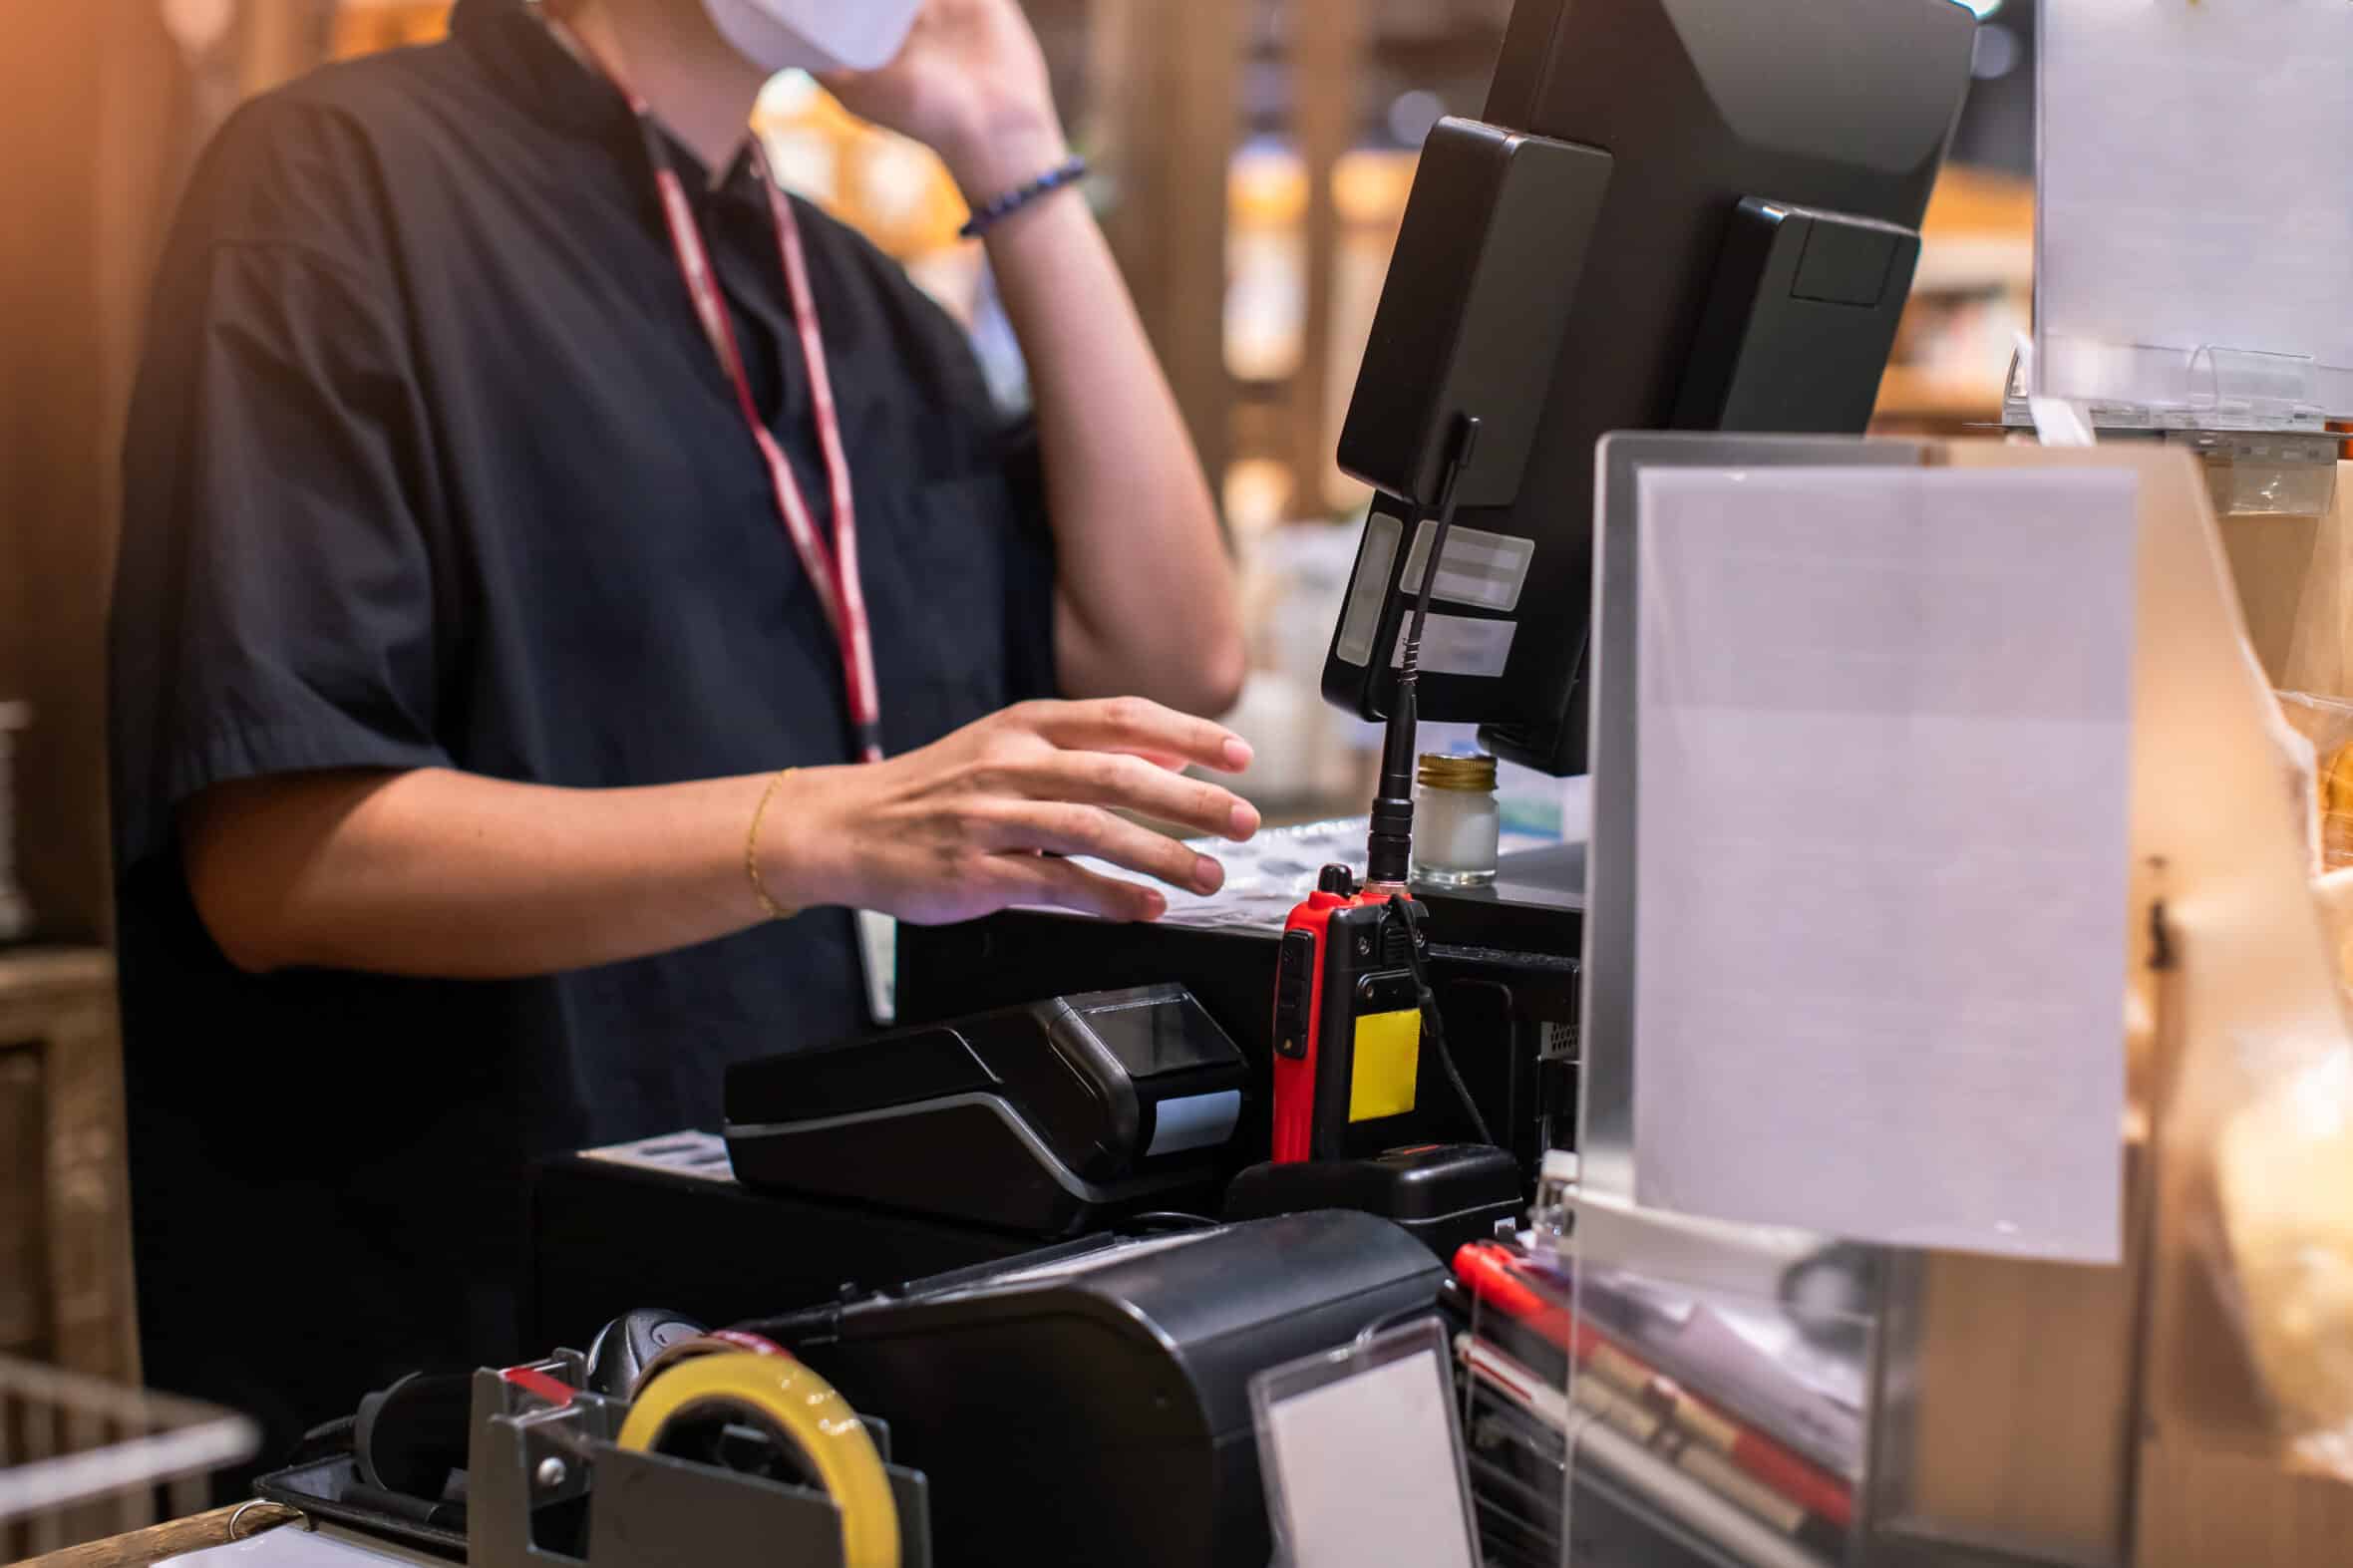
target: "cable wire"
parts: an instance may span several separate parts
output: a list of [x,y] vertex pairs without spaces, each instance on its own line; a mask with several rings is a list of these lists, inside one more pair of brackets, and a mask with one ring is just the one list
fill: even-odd
[[1447,1078],[1468,1116],[1480,1142],[1494,1145],[1495,1139],[1456,1063],[1447,1039],[1434,990],[1427,977],[1419,922],[1426,916],[1423,907],[1411,899],[1392,899],[1384,908],[1405,925],[1407,965],[1416,987],[1426,1035]]

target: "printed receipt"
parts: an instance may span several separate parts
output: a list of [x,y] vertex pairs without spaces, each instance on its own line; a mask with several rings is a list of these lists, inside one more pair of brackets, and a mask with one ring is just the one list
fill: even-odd
[[1634,1019],[1636,1198],[1642,1205],[1893,1244],[2105,1262],[2118,1257],[2125,1061],[2122,1037],[2137,530],[2136,475],[2124,470],[1651,470],[1641,475]]

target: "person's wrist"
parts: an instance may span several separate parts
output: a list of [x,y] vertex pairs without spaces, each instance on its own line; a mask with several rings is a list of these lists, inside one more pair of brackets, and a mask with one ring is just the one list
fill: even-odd
[[1066,162],[1072,154],[1067,139],[1052,114],[1035,111],[1008,111],[981,117],[939,150],[966,202],[975,209]]
[[761,821],[756,860],[760,884],[777,904],[795,911],[855,902],[851,874],[853,856],[847,853],[848,825],[842,813],[841,768],[795,769],[778,782]]

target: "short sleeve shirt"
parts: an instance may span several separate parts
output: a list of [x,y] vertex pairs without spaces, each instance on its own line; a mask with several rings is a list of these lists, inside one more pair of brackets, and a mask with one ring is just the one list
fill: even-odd
[[[258,1411],[277,1434],[331,1415],[408,1366],[493,1361],[513,1346],[525,1163],[556,1150],[715,1121],[727,1063],[849,1037],[864,1026],[850,917],[826,910],[669,955],[542,979],[485,984],[308,971],[253,978],[227,964],[192,912],[174,837],[175,810],[209,784],[305,770],[446,768],[552,786],[642,785],[851,760],[838,644],[778,516],[766,469],[676,269],[643,144],[626,107],[516,0],[460,0],[450,41],[330,68],[241,109],[204,155],[167,247],[125,452],[125,522],[112,625],[113,779],[137,1237],[150,1381]],[[1053,567],[1032,433],[1000,416],[960,329],[861,238],[809,208],[798,209],[849,462],[888,751],[904,751],[1051,686]],[[762,411],[826,530],[826,477],[766,196],[746,159],[713,180],[678,149]]]

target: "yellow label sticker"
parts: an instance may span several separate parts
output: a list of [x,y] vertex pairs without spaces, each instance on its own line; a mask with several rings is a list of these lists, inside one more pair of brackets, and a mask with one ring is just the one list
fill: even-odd
[[1355,1024],[1349,1119],[1354,1122],[1402,1114],[1415,1108],[1421,1018],[1419,1009],[1364,1015]]

